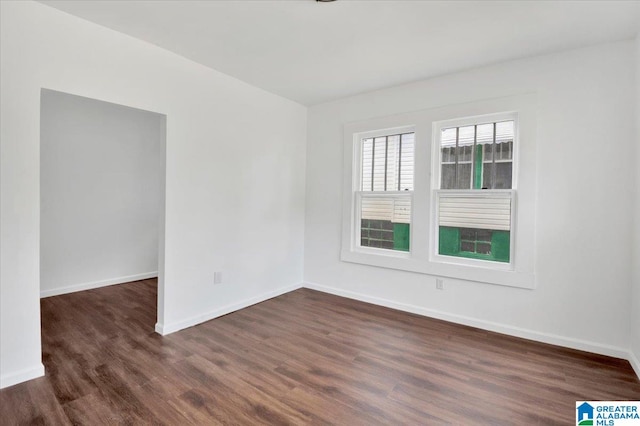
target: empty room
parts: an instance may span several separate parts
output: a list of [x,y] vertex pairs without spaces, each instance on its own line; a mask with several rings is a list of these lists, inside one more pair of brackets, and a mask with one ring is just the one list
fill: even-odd
[[217,424],[608,425],[640,424],[640,1],[412,1],[396,0],[62,1],[0,0],[0,424]]

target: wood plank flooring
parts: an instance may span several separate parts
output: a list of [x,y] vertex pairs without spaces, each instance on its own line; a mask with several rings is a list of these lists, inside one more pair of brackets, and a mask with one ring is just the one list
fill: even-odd
[[409,314],[309,290],[298,290],[163,338],[153,332],[156,314],[156,280],[142,281],[42,299],[43,360],[47,376],[0,391],[0,422],[4,425],[36,424],[81,425],[122,424],[225,424],[238,425],[267,424],[412,425],[473,424],[507,425],[542,424],[575,424],[575,400],[640,400],[640,383],[627,361],[524,340]]

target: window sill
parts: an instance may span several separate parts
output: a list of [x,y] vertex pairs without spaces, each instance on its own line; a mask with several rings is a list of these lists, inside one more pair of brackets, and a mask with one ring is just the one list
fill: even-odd
[[528,272],[515,270],[495,269],[488,265],[488,267],[445,262],[416,259],[405,253],[406,256],[399,256],[394,253],[375,253],[346,250],[341,250],[341,260],[347,262],[424,274],[490,284],[527,289],[535,289],[535,274]]

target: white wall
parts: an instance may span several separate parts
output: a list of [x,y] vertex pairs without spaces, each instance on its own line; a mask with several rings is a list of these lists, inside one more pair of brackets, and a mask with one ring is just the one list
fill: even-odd
[[[510,62],[360,95],[310,108],[308,122],[306,227],[305,232],[305,282],[311,287],[425,314],[512,334],[627,358],[629,347],[631,260],[631,238],[634,168],[633,157],[635,128],[634,103],[634,42],[627,41]],[[528,290],[445,278],[445,291],[436,290],[434,276],[340,262],[343,125],[349,122],[449,105],[531,92],[537,94],[537,199],[535,211],[529,212],[536,220],[536,289]]]
[[160,209],[163,204],[161,188],[164,177],[164,166],[161,162],[161,148],[165,126],[164,116],[158,114],[49,90],[43,90],[41,107],[40,182],[40,296],[48,296],[156,276],[158,268],[158,240]]
[[[39,322],[39,161],[40,89],[45,88],[165,114],[167,118],[166,143],[166,206],[165,247],[164,291],[160,291],[158,329],[166,333],[287,290],[302,280],[306,117],[305,108],[146,43],[33,2],[0,2],[0,116],[1,126],[0,351],[0,386],[7,386],[42,374]],[[212,286],[213,271],[223,272],[223,284]]]
[[636,132],[635,168],[636,172],[634,220],[635,218],[634,243],[632,261],[633,272],[632,283],[631,308],[632,317],[631,320],[631,360],[637,374],[640,378],[640,165],[640,58],[640,32],[636,38],[635,44],[636,72],[636,107],[635,112]]

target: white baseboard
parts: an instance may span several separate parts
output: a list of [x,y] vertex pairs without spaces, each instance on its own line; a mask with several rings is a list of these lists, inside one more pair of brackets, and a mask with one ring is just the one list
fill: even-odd
[[447,313],[418,306],[394,301],[313,283],[306,282],[302,285],[307,288],[344,297],[416,314],[443,320],[450,322],[517,337],[594,353],[625,359],[629,359],[630,352],[626,349],[552,334],[539,332],[531,330],[454,314]]
[[633,351],[629,351],[629,354],[628,359],[631,365],[639,379],[640,379],[640,361],[639,359]]
[[59,295],[81,291],[103,287],[113,285],[140,280],[154,278],[158,276],[158,272],[156,271],[131,275],[103,280],[71,285],[48,290],[44,290],[40,292],[40,297],[43,298]]
[[239,302],[231,304],[215,310],[198,315],[179,321],[168,324],[156,323],[155,330],[159,335],[167,335],[172,333],[216,318],[247,307],[284,294],[302,287],[301,283],[291,285],[279,288]]
[[34,367],[7,374],[0,376],[0,389],[1,389],[33,379],[44,376],[45,372],[44,365],[40,363]]

